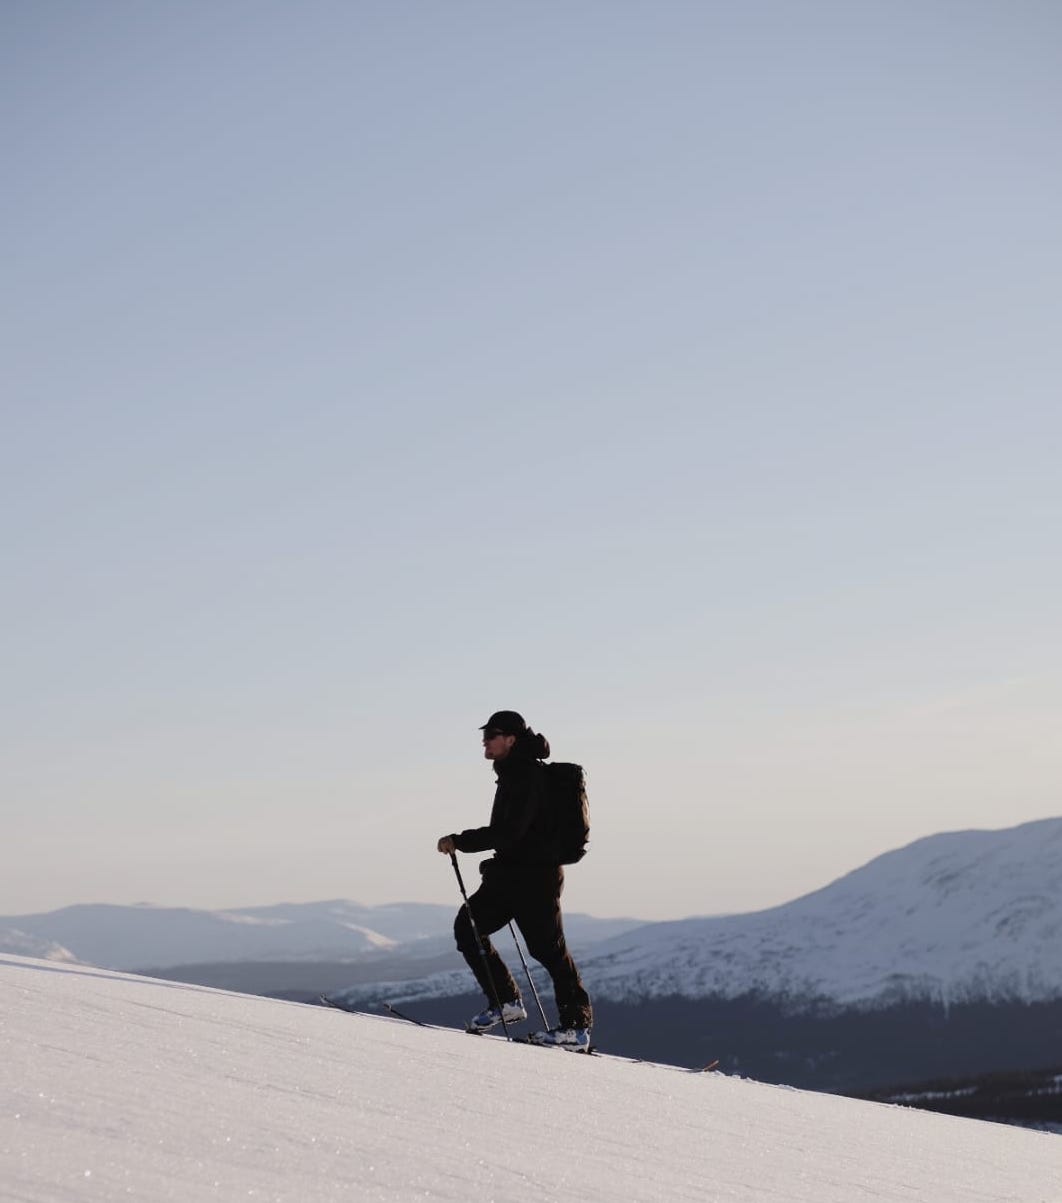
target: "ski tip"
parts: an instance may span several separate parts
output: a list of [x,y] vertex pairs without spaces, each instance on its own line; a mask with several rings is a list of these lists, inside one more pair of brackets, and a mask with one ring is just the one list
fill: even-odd
[[341,1010],[350,1010],[343,1003],[324,994],[318,995],[317,1004],[323,1006]]

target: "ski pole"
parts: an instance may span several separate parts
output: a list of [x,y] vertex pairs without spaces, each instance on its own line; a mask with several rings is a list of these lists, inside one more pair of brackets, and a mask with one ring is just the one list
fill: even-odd
[[479,952],[483,959],[483,968],[490,987],[492,999],[501,1019],[502,1026],[507,1040],[511,1040],[502,1005],[490,969],[487,951],[475,921],[455,853],[451,851],[449,855],[455,872],[465,908]]
[[544,1028],[548,1029],[549,1025],[541,1001],[519,941],[512,921],[510,921],[509,928],[526,976],[543,1022]]

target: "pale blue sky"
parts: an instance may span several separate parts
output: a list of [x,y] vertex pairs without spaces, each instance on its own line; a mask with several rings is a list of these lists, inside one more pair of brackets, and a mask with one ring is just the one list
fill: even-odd
[[2,472],[4,718],[0,748],[5,831],[0,914],[95,900],[216,906],[346,896],[366,902],[453,900],[454,882],[435,837],[485,820],[493,785],[475,731],[493,708],[516,707],[591,774],[594,852],[572,875],[567,902],[579,910],[657,918],[768,906],[814,888],[887,849],[941,829],[1006,825],[1062,813],[1060,554],[1062,423],[1062,10],[1055,3],[355,3],[9,3],[0,15],[0,91],[5,159]]

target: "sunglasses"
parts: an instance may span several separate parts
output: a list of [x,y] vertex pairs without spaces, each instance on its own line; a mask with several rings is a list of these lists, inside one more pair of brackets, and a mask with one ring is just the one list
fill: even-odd
[[489,730],[483,732],[483,741],[487,742],[505,734],[505,732],[498,730]]

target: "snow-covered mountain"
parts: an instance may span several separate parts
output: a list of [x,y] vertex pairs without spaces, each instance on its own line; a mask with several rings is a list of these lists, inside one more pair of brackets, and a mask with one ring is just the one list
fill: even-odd
[[[73,959],[118,970],[162,969],[191,964],[262,961],[357,961],[391,952],[422,952],[429,941],[441,941],[446,950],[453,949],[452,926],[456,906],[409,903],[367,906],[343,899],[315,903],[291,904],[212,911],[148,906],[78,905],[43,914],[0,917],[0,950],[30,956]],[[573,914],[570,925],[573,939],[584,944],[610,937],[639,925],[639,920],[601,919]]]
[[763,1084],[739,1078],[604,1057],[590,1058],[365,1016],[66,965],[0,955],[0,1077],[5,1105],[0,1111],[0,1198],[36,1203],[113,1203],[131,1198],[182,1203],[261,1198],[286,1203],[362,1200],[536,1203],[569,1199],[589,1203],[693,1201],[839,1203],[868,1198],[927,1203],[1056,1203],[1062,1178],[1062,1138],[1049,1134]]
[[[931,836],[884,855],[818,891],[781,906],[757,913],[648,924],[600,944],[579,966],[594,998],[633,1003],[656,998],[739,998],[753,993],[798,1008],[820,1002],[863,1007],[922,999],[948,1004],[969,1001],[1029,1001],[1062,998],[1062,819],[1050,819],[1000,831],[969,831]],[[460,970],[402,984],[392,994],[397,999],[437,998],[468,991],[467,975]],[[360,1003],[374,992],[355,988],[346,997]]]
[[325,903],[215,911],[139,906],[80,905],[45,914],[0,918],[0,947],[11,949],[14,931],[63,946],[81,961],[116,969],[159,968],[192,962],[317,958],[353,959],[431,931],[434,916],[418,914],[418,908],[380,908],[382,915],[350,902]]
[[940,1002],[1043,1000],[1062,997],[1062,819],[1049,819],[999,831],[974,830],[931,836],[886,854],[820,890],[779,907],[753,914],[653,924],[608,942],[583,968],[598,996],[620,999],[660,997],[738,997],[751,992],[794,1001],[824,1000],[845,1005],[878,1006],[919,998]]
[[46,960],[65,962],[76,962],[78,958],[66,948],[54,941],[11,927],[0,929],[0,952],[6,952],[18,955]]
[[[799,1009],[817,1001],[867,1008],[926,998],[944,1004],[1062,999],[1062,819],[1049,819],[1001,831],[968,831],[931,836],[886,854],[820,890],[782,906],[756,913],[649,924],[572,915],[565,920],[587,984],[596,999],[629,1002],[658,998],[737,998],[753,993]],[[367,907],[347,900],[212,912],[148,907],[80,906],[43,915],[0,918],[0,949],[28,955],[67,957],[116,969],[164,968],[195,963],[300,960],[358,961],[392,952],[452,950],[451,927],[455,907],[418,904]],[[455,970],[400,984],[394,998],[440,997],[468,992],[468,973],[455,956]],[[351,989],[352,1001],[379,996],[379,984]],[[382,958],[380,980],[388,976]]]

